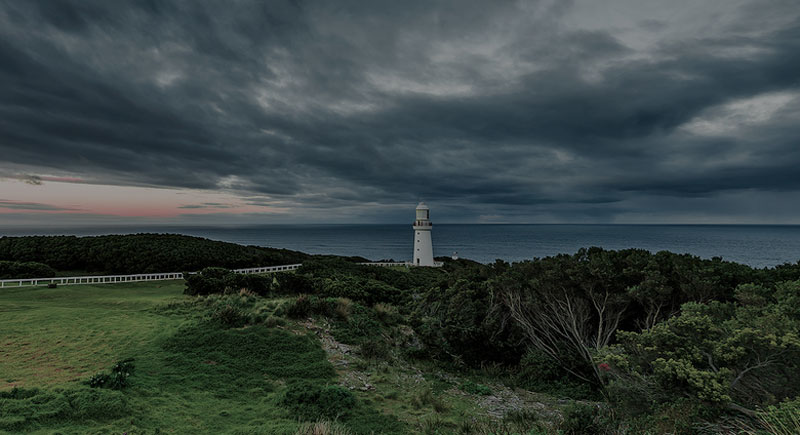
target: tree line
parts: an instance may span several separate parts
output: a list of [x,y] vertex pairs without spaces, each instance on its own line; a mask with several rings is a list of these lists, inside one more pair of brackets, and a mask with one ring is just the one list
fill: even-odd
[[56,273],[54,269],[45,264],[34,262],[4,261],[0,261],[0,279],[10,279],[17,278],[21,279],[32,278],[41,278],[54,277]]
[[91,273],[124,274],[151,273],[173,271],[193,271],[212,266],[231,268],[240,268],[300,263],[310,257],[306,254],[290,250],[241,245],[176,234],[131,234],[82,237],[72,236],[33,236],[0,238],[0,261],[41,263],[59,271],[83,271]]

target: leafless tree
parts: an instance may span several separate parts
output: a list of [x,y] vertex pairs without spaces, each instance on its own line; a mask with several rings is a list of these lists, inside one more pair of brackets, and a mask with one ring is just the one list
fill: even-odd
[[[597,367],[593,362],[593,357],[596,352],[611,341],[622,317],[626,306],[607,288],[587,288],[579,294],[564,288],[552,289],[538,289],[527,286],[507,285],[502,293],[504,303],[508,308],[513,318],[524,331],[532,346],[559,363],[565,369],[575,376],[588,382],[600,382],[601,377]],[[569,355],[577,355],[587,367],[591,367],[593,377],[573,369],[574,365],[571,361],[566,361]]]

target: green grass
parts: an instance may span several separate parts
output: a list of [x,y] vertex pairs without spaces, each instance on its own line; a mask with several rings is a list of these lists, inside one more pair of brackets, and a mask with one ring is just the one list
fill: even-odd
[[182,299],[182,281],[157,282],[104,285],[87,285],[65,286],[54,289],[40,288],[16,288],[0,290],[0,391],[16,387],[61,386],[89,376],[128,356],[144,354],[152,350],[155,341],[170,336],[179,326],[184,319],[157,314],[152,307],[168,302]]
[[[183,282],[167,281],[108,285],[77,285],[54,289],[38,288],[5,289],[0,296],[0,433],[159,433],[294,433],[306,422],[284,404],[288,387],[302,381],[318,388],[334,388],[338,379],[317,338],[292,321],[269,327],[267,321],[243,328],[228,328],[212,319],[213,309],[240,300],[240,305],[256,304],[255,309],[264,310],[266,317],[283,302],[236,295],[198,300],[182,295]],[[404,433],[404,424],[359,398],[338,424],[345,424],[352,433]],[[88,388],[86,381],[92,374],[108,370],[116,361],[135,357],[135,369],[129,380],[130,387],[120,391]]]
[[216,391],[219,395],[229,392],[233,394],[256,389],[271,388],[270,380],[282,380],[289,382],[296,380],[327,382],[334,380],[335,374],[332,367],[325,358],[325,353],[315,340],[306,335],[299,335],[258,325],[243,329],[219,329],[212,325],[202,323],[182,330],[165,342],[164,348],[168,353],[164,373],[175,377],[182,387],[191,387],[205,391]]

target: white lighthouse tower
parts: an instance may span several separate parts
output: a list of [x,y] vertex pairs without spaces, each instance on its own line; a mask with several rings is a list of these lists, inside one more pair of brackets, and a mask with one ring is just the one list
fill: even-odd
[[413,266],[434,266],[433,252],[431,234],[432,224],[430,220],[428,205],[427,207],[422,201],[416,208],[416,219],[413,225],[414,233],[414,241]]

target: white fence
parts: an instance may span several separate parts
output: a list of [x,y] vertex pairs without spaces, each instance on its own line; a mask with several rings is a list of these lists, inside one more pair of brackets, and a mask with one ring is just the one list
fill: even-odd
[[257,273],[268,273],[286,271],[295,270],[299,268],[303,264],[293,264],[289,265],[285,265],[253,268],[237,269],[231,270],[236,273],[248,274]]
[[[405,266],[409,267],[415,265],[411,262],[362,262],[358,265],[363,265],[383,267],[388,267]],[[441,267],[445,264],[442,262],[434,262],[433,267]]]
[[[123,275],[86,276],[78,277],[64,277],[17,279],[6,279],[0,280],[0,288],[5,288],[29,286],[39,286],[51,284],[62,285],[93,284],[109,284],[113,283],[170,280],[183,279],[183,273],[179,272],[164,273]],[[285,265],[237,269],[231,270],[235,273],[245,274],[281,272],[295,270],[299,268],[302,264]],[[382,267],[414,266],[412,262],[368,262],[357,264]],[[443,262],[435,262],[434,267],[443,267]]]
[[171,273],[146,274],[124,275],[88,276],[78,277],[65,277],[43,278],[17,279],[8,279],[0,280],[0,288],[9,287],[38,286],[51,284],[64,285],[112,283],[147,281],[183,279],[183,273]]
[[[124,275],[89,276],[77,277],[32,278],[28,279],[8,279],[0,280],[0,288],[5,288],[29,286],[39,286],[51,284],[63,285],[94,284],[152,281],[183,279],[183,273],[179,272],[164,273]],[[239,269],[232,270],[233,272],[245,274],[256,273],[268,273],[295,270],[299,268],[301,264],[285,265]]]
[[412,262],[360,262],[359,265],[363,265],[383,267],[407,266],[412,266]]

